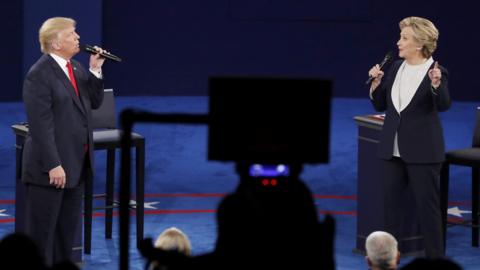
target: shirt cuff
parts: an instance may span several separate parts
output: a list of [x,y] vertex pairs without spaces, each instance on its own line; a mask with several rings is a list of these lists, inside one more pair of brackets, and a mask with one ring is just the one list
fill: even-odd
[[432,94],[437,95],[439,94],[437,93],[438,91],[438,87],[436,88],[434,88],[431,84],[431,90]]
[[103,75],[102,77],[102,72],[101,68],[99,71],[96,71],[90,68],[89,70],[93,75],[99,79],[102,79]]
[[370,87],[369,96],[371,100],[375,99],[373,97],[373,93],[374,91],[372,86]]

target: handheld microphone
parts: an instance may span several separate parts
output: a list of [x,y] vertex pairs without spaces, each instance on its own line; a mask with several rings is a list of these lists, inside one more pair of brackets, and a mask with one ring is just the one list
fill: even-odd
[[[103,53],[99,53],[102,57],[107,59],[112,60],[116,62],[121,62],[122,60],[121,58],[110,53],[104,52]],[[86,44],[85,45],[81,45],[82,50],[88,53],[93,54],[98,54],[98,53],[94,47],[95,46],[93,46]]]
[[[393,53],[391,51],[387,53],[380,64],[379,65],[380,69],[382,69],[384,65],[388,63],[392,58]],[[371,83],[371,81],[375,78],[370,76],[368,80],[366,82],[367,85]]]

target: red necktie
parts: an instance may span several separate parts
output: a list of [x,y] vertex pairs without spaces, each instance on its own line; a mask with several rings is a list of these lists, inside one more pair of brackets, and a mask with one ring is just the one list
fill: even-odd
[[76,95],[79,96],[79,93],[76,81],[74,76],[73,71],[72,65],[70,61],[68,61],[66,65],[66,67],[67,67],[70,80],[75,90]]

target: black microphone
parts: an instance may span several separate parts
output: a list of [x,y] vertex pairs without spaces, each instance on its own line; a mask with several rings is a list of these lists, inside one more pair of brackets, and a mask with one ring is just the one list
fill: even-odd
[[[121,58],[110,53],[104,52],[103,53],[99,53],[102,57],[107,59],[112,60],[116,62],[121,62],[122,60]],[[98,54],[98,53],[94,47],[95,46],[93,46],[86,44],[84,45],[82,45],[81,48],[86,52],[92,54]]]
[[[383,66],[389,62],[392,58],[393,53],[391,51],[387,53],[380,64],[379,65],[379,66],[381,70]],[[375,79],[375,78],[370,76],[368,80],[366,82],[367,85],[370,84],[373,79]]]

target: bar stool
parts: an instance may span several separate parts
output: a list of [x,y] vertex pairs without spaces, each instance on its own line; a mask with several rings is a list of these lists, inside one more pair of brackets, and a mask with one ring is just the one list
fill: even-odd
[[[93,210],[105,210],[105,238],[112,239],[112,233],[113,208],[118,207],[118,203],[114,201],[114,185],[115,163],[115,150],[121,148],[121,130],[116,128],[116,124],[114,94],[112,89],[105,89],[103,104],[97,109],[92,111],[93,135],[94,150],[107,150],[107,158],[106,189],[105,194],[93,195],[93,185],[92,180],[85,184],[84,211],[84,254],[91,254],[92,220]],[[144,177],[145,155],[145,138],[141,135],[137,133],[132,133],[132,145],[136,151],[136,204],[129,205],[136,210],[136,219],[137,229],[137,246],[143,238],[144,220]],[[105,207],[93,207],[93,199],[99,197],[105,197]]]
[[441,178],[441,199],[443,216],[444,240],[445,241],[447,221],[448,201],[449,171],[449,166],[454,165],[471,167],[472,172],[471,179],[471,195],[472,201],[471,205],[472,211],[472,219],[460,224],[454,224],[457,225],[461,225],[470,226],[472,231],[472,246],[477,247],[479,246],[479,213],[480,179],[480,106],[476,113],[476,126],[475,124],[472,147],[461,149],[453,150],[446,152],[445,160],[442,167]]

